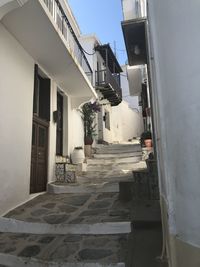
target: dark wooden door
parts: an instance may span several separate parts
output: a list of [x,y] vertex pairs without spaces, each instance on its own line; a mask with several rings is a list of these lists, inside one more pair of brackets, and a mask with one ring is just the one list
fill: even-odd
[[47,123],[43,121],[38,118],[33,118],[32,143],[31,164],[31,174],[30,189],[30,193],[36,193],[46,191],[47,179],[47,161],[48,139],[48,123]]
[[58,155],[62,155],[63,153],[63,97],[58,91],[57,94],[57,123],[56,140],[56,154]]

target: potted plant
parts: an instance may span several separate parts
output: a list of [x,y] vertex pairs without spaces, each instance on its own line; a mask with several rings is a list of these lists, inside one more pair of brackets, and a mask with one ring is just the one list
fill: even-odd
[[96,135],[96,125],[95,123],[96,113],[100,111],[100,105],[96,102],[92,103],[88,103],[84,104],[81,110],[83,122],[84,124],[84,141],[85,145],[92,145],[94,136]]
[[151,131],[144,131],[141,135],[140,140],[141,146],[145,146],[149,148],[150,147],[152,147],[152,136]]
[[83,105],[81,110],[82,118],[84,126],[84,137],[85,151],[85,155],[89,157],[91,157],[92,153],[92,145],[94,137],[96,134],[96,125],[95,121],[96,117],[96,113],[100,111],[100,105],[96,102],[92,103],[87,103]]

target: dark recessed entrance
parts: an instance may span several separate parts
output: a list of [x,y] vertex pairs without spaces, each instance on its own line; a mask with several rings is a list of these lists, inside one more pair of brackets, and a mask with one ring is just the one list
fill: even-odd
[[38,67],[39,66],[35,65],[35,73],[34,88],[33,111],[33,116],[32,139],[31,165],[30,189],[30,193],[36,193],[46,191],[47,179],[47,173],[48,151],[48,132],[50,116],[50,79],[43,77],[39,74]]

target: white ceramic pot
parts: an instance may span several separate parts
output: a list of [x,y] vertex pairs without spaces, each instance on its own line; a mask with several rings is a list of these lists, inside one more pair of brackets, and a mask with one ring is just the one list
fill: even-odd
[[72,163],[74,164],[78,164],[83,163],[85,157],[84,152],[84,150],[82,149],[74,149],[71,155]]

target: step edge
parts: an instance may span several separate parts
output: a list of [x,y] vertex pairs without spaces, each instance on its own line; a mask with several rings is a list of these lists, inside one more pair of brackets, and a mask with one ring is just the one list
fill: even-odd
[[46,266],[51,267],[125,267],[125,263],[121,262],[117,263],[105,264],[104,263],[88,262],[62,262],[49,261],[37,259],[33,257],[22,257],[4,253],[0,253],[0,264],[1,264],[12,267],[14,266],[17,267],[42,267]]
[[103,223],[83,224],[51,224],[35,222],[35,223],[18,220],[9,218],[1,217],[0,220],[0,232],[18,233],[37,234],[55,234],[59,235],[70,234],[101,235],[110,234],[123,234],[131,232],[131,221],[125,222],[107,222]]

